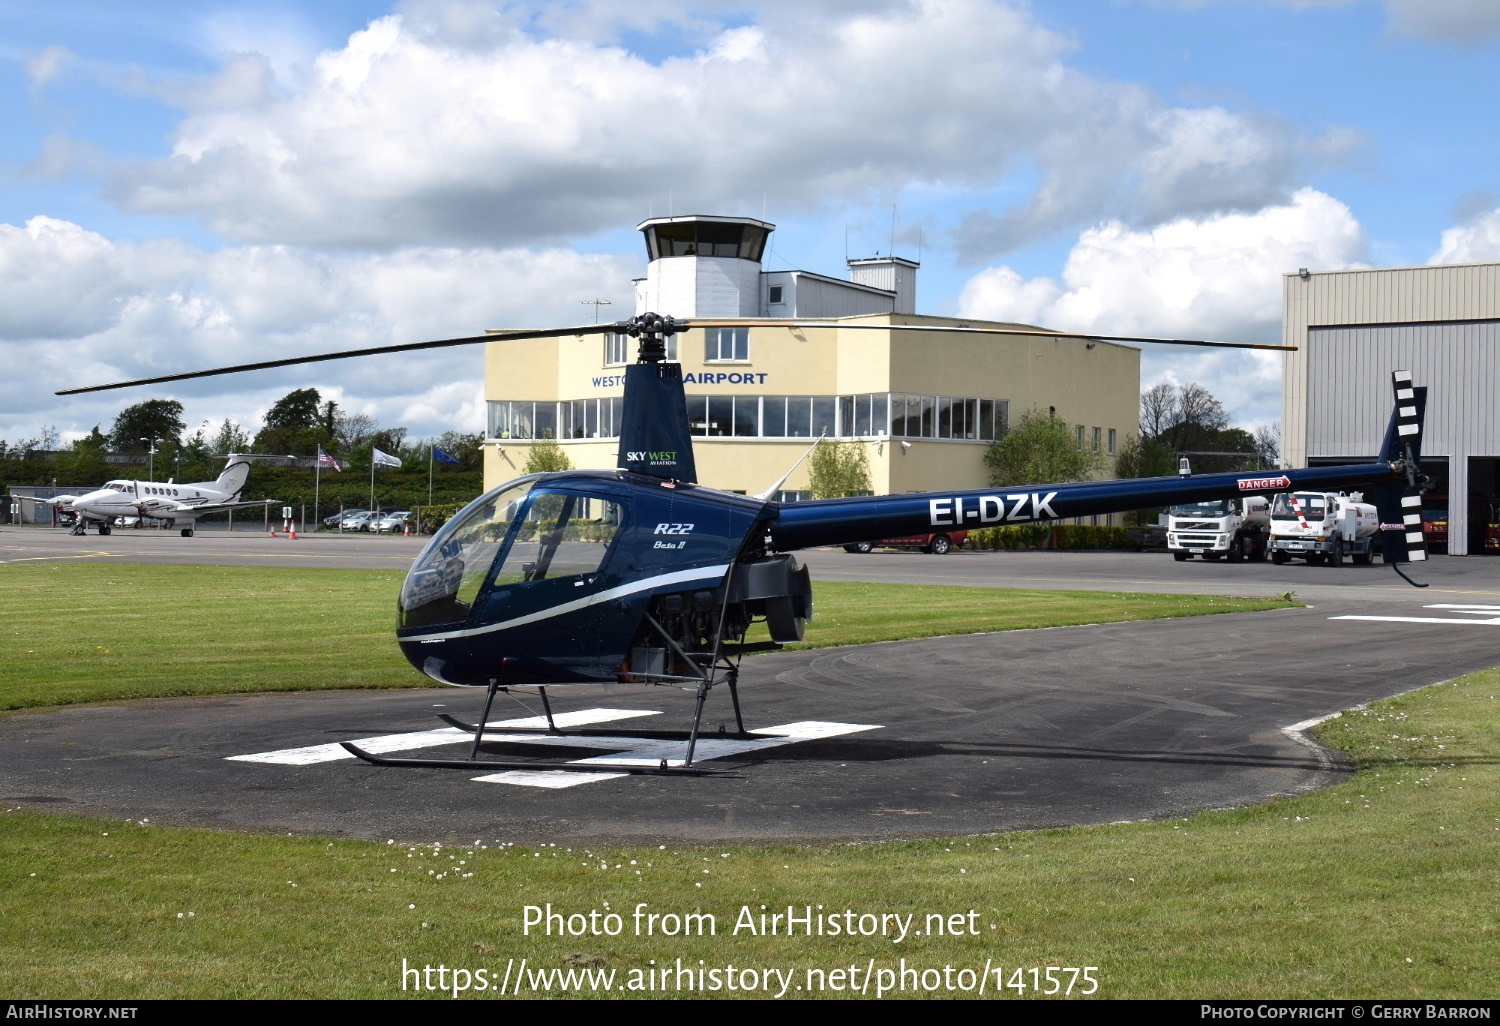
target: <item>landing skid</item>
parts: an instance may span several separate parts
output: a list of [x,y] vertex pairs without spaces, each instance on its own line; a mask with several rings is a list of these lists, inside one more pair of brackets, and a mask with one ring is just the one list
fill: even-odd
[[[663,763],[655,766],[600,763],[594,762],[586,764],[531,761],[504,761],[481,759],[429,759],[380,756],[366,752],[349,742],[343,742],[342,747],[359,758],[372,764],[381,766],[497,770],[559,771],[593,773],[628,773],[640,775],[686,775],[690,776],[731,775],[734,771],[696,766],[670,766]],[[507,733],[515,732],[507,728]]]
[[[390,758],[367,752],[349,742],[341,742],[343,748],[364,761],[381,766],[455,769],[557,771],[584,773],[623,773],[643,775],[724,775],[733,771],[698,767],[692,762],[701,733],[704,705],[708,694],[716,685],[727,685],[731,697],[737,730],[732,736],[721,727],[717,736],[743,740],[752,738],[745,729],[737,692],[738,662],[726,658],[721,644],[711,653],[686,653],[648,613],[646,617],[671,647],[697,673],[694,677],[662,676],[653,678],[641,674],[642,682],[690,686],[697,692],[692,729],[685,731],[621,730],[617,729],[565,730],[556,725],[544,685],[505,685],[502,677],[491,678],[479,723],[468,723],[447,714],[437,714],[440,720],[474,736],[467,759]],[[685,757],[680,766],[672,766],[663,758],[655,766],[636,763],[509,761],[481,759],[479,755],[495,694],[519,688],[534,689],[542,701],[547,727],[505,727],[501,734],[546,737],[626,737],[688,742]],[[502,659],[502,672],[514,660]]]

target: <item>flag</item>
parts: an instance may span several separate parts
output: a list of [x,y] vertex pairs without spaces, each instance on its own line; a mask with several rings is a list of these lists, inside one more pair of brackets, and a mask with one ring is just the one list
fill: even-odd
[[402,460],[398,457],[388,454],[374,447],[372,454],[373,466],[388,466],[400,468],[402,465]]
[[435,446],[432,449],[432,460],[439,462],[443,462],[458,465],[461,461],[439,448]]
[[341,467],[334,457],[328,454],[319,446],[317,449],[317,462],[321,464],[326,464],[330,466],[337,472],[341,472]]

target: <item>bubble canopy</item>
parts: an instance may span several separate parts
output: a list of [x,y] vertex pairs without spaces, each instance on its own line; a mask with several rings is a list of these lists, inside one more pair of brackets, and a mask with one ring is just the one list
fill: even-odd
[[505,597],[507,586],[584,576],[599,571],[623,522],[623,504],[607,496],[590,496],[571,489],[548,488],[544,479],[533,475],[504,484],[464,508],[443,527],[415,561],[402,588],[399,604],[401,628],[413,628],[462,623],[470,618],[483,596],[491,596],[486,608],[493,614],[497,597]]

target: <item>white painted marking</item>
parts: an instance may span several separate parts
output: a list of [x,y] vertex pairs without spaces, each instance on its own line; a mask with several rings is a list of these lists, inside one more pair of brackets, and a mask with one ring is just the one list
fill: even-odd
[[[1335,617],[1329,619],[1414,623],[1481,625],[1500,625],[1500,616],[1482,619],[1460,618],[1385,616],[1363,615],[1347,615]],[[1432,604],[1422,607],[1428,609],[1442,609],[1475,614],[1500,613],[1500,606],[1460,604]]]
[[[470,778],[476,781],[558,789],[626,776],[609,770],[609,766],[657,766],[664,759],[670,767],[684,764],[687,741],[633,737],[573,735],[563,736],[505,733],[505,728],[546,727],[546,717],[536,716],[490,722],[486,728],[485,743],[508,743],[606,751],[610,753],[569,761],[580,765],[599,765],[600,772],[511,770]],[[817,721],[801,721],[751,731],[752,739],[722,738],[711,734],[701,737],[693,754],[696,762],[874,729],[879,726]],[[358,739],[352,742],[373,755],[471,742],[473,734],[451,727]],[[297,766],[357,758],[337,743],[231,757],[227,760]],[[557,726],[576,727],[636,717],[661,715],[660,711],[601,708],[554,715]]]
[[[749,732],[767,737],[752,740],[707,736],[700,738],[694,752],[694,763],[813,740],[881,728],[877,726],[817,721],[801,721]],[[579,747],[626,748],[620,752],[571,761],[576,765],[620,766],[658,766],[664,759],[669,767],[684,765],[687,745],[686,741],[637,738],[554,738],[526,736],[525,743],[566,744]],[[580,773],[573,771],[537,771],[517,770],[476,777],[474,781],[554,788],[562,788],[625,775],[617,773]],[[486,741],[512,739],[505,737],[487,737]]]
[[1403,423],[1398,425],[1398,434],[1404,436],[1417,434],[1419,430],[1417,424],[1407,424]]
[[543,771],[529,771],[517,770],[486,775],[472,778],[475,782],[489,782],[554,789],[560,789],[605,780],[628,776],[626,773],[589,773],[557,770]]
[[[452,726],[428,730],[350,740],[353,743],[374,755],[471,741],[473,735]],[[282,765],[309,765],[339,760],[356,758],[338,743],[334,743],[230,757],[225,761],[241,761]],[[557,725],[565,727],[590,725],[637,717],[660,715],[660,711],[608,709],[600,708],[559,714],[553,718]],[[547,726],[545,717],[533,716],[486,723],[486,731],[507,728],[534,728]],[[528,735],[510,735],[508,739],[527,739]]]
[[1401,504],[1406,507],[1416,507],[1420,505],[1421,501],[1421,496],[1409,495],[1401,497]]

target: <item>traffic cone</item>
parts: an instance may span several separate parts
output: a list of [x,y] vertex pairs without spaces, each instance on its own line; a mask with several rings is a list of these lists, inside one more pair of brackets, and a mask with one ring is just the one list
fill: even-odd
[[288,534],[289,538],[295,540],[297,537],[297,533],[294,525],[290,528]]
[[404,529],[403,534],[408,537],[411,535],[410,522],[403,524]]
[[277,536],[277,531],[274,526],[269,529],[269,537],[273,538]]

